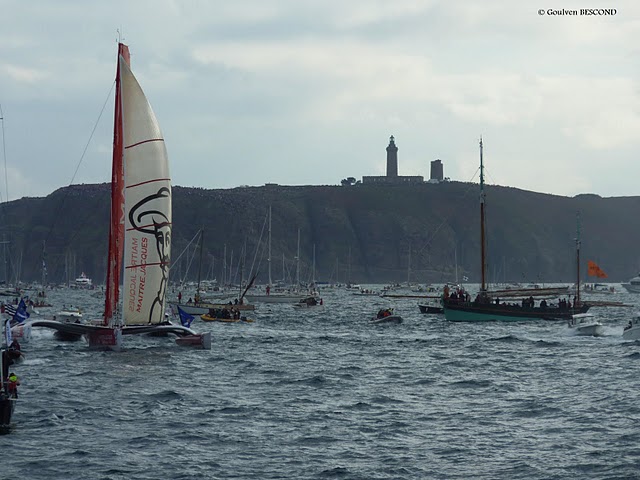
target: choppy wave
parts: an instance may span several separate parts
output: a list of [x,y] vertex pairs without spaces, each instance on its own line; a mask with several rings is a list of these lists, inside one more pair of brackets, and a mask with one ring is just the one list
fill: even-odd
[[[552,322],[505,324],[450,324],[437,317],[421,316],[414,301],[397,300],[392,304],[404,323],[374,329],[366,321],[382,305],[338,291],[323,294],[325,304],[341,307],[339,316],[299,311],[285,305],[258,306],[253,324],[217,325],[197,322],[196,328],[213,332],[213,350],[199,351],[177,348],[170,338],[126,338],[126,351],[119,353],[89,351],[83,342],[60,343],[46,330],[34,330],[31,342],[24,344],[27,359],[15,368],[23,383],[11,433],[0,437],[0,448],[12,455],[0,470],[0,478],[59,479],[201,479],[234,478],[441,479],[637,478],[640,377],[635,368],[640,357],[640,342],[621,340],[623,314],[609,317],[606,309],[597,310],[606,325],[604,338],[569,337],[564,324]],[[56,292],[58,304],[72,303],[98,315],[103,303],[83,292]],[[633,296],[620,299],[632,303]]]

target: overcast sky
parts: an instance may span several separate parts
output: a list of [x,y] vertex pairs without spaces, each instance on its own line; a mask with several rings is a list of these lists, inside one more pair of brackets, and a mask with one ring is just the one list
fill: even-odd
[[131,49],[132,68],[156,113],[166,141],[174,185],[219,188],[276,183],[287,185],[334,185],[347,176],[384,175],[389,135],[396,136],[400,175],[428,175],[431,160],[442,159],[445,176],[462,181],[477,180],[479,136],[484,136],[487,182],[560,195],[595,193],[604,196],[640,195],[640,4],[635,0],[600,0],[588,2],[592,8],[616,8],[615,16],[550,15],[547,9],[580,9],[584,2],[549,0],[449,0],[328,0],[138,1],[0,0],[0,103],[3,113],[5,179],[0,180],[0,200],[46,195],[67,184],[110,182],[114,82],[118,29]]

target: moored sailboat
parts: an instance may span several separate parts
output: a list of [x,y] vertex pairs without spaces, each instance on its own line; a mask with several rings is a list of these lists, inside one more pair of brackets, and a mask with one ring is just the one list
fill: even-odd
[[[193,337],[193,344],[210,349],[210,334],[197,334],[189,328],[167,322],[165,315],[165,299],[169,273],[172,220],[171,185],[167,153],[163,136],[153,110],[130,68],[129,47],[119,42],[116,84],[111,194],[111,214],[104,316],[95,324],[80,324],[43,320],[34,321],[32,326],[42,326],[69,333],[84,334],[91,346],[112,349],[120,349],[123,334],[172,333],[180,337]],[[120,303],[119,282],[124,270],[123,299]]]
[[[261,294],[249,289],[245,290],[244,298],[253,303],[281,303],[296,304],[313,294],[313,292],[303,292],[298,290],[299,286],[299,279],[294,291],[288,290],[287,291],[277,290],[273,287],[271,267],[271,206],[269,206],[268,217],[268,255],[267,259],[268,271],[268,283],[265,288],[265,293]],[[283,277],[284,275],[284,258],[283,260]]]
[[[237,296],[233,302],[224,303],[209,301],[203,298],[201,287],[201,278],[203,259],[204,228],[199,230],[200,255],[196,293],[193,299],[183,304],[179,298],[178,302],[169,302],[170,308],[175,309],[180,308],[185,312],[191,315],[202,315],[206,314],[213,309],[223,309],[232,306],[238,310],[255,310],[255,305],[245,302],[244,297],[246,293],[253,284],[256,277],[254,276],[244,290],[241,286]],[[229,294],[225,296],[229,299]]]
[[527,299],[523,299],[521,303],[513,303],[501,302],[499,297],[492,297],[487,289],[486,278],[485,199],[484,182],[483,142],[480,138],[480,229],[481,251],[481,281],[480,290],[473,301],[468,293],[462,289],[451,294],[446,287],[443,299],[443,306],[445,317],[448,321],[465,322],[503,321],[544,320],[570,320],[573,315],[587,312],[589,305],[580,302],[579,277],[579,248],[580,244],[579,235],[576,240],[577,254],[577,285],[573,306],[570,301],[558,300],[558,304],[552,304],[542,300],[537,306],[532,296]]

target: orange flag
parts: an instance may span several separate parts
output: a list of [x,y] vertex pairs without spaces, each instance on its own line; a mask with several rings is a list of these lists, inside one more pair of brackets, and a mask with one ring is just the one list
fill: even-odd
[[591,276],[599,278],[607,278],[608,276],[596,263],[590,260],[588,262],[588,276]]

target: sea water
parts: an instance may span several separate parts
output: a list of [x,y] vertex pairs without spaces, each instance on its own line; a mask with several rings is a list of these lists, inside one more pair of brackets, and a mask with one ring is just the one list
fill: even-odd
[[[194,321],[195,330],[212,332],[212,350],[205,351],[176,346],[172,338],[126,337],[124,352],[92,352],[84,342],[59,342],[50,331],[35,328],[30,342],[22,344],[27,360],[14,368],[22,382],[11,433],[0,437],[0,478],[43,479],[419,479],[515,479],[638,478],[640,470],[640,343],[622,340],[622,329],[636,308],[591,308],[606,326],[606,337],[574,337],[563,322],[499,323],[474,324],[448,323],[443,316],[420,315],[416,299],[389,299],[355,296],[345,290],[324,290],[324,307],[297,309],[289,305],[257,305],[254,322],[229,324]],[[54,307],[40,313],[51,317],[64,303],[81,306],[88,318],[100,316],[103,300],[87,291],[58,291],[48,295]],[[370,318],[382,307],[392,306],[405,319],[400,325],[370,324]],[[604,299],[639,305],[640,295],[622,293]]]

